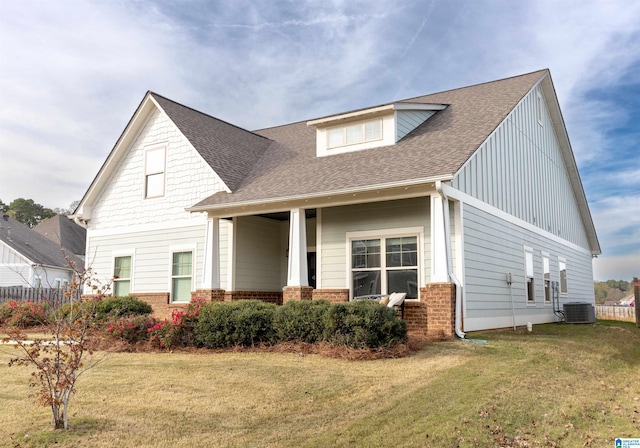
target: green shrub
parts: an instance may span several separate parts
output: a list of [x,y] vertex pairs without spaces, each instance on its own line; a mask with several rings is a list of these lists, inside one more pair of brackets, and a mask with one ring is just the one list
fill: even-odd
[[96,319],[103,322],[108,321],[122,317],[126,317],[132,315],[150,315],[153,311],[151,305],[143,301],[131,296],[114,296],[105,298],[96,304]]
[[320,300],[314,301],[306,301],[290,301],[282,306],[277,308],[274,316],[273,325],[276,337],[279,342],[289,341],[294,342],[299,342],[314,343],[322,341],[324,336],[325,322],[325,315],[332,306],[329,302]]
[[355,302],[334,304],[325,315],[325,340],[336,345],[344,345],[356,348],[367,348],[390,347],[400,342],[406,341],[407,335],[406,322],[397,318],[395,310],[381,305],[374,301],[357,301]]
[[44,324],[46,321],[49,304],[46,302],[41,305],[31,301],[19,301],[11,300],[0,305],[0,325],[8,325],[23,328],[36,326]]
[[67,319],[74,318],[74,320],[76,316],[86,316],[88,312],[91,314],[91,318],[94,318],[95,310],[95,303],[91,301],[75,301],[71,303],[68,302],[64,304],[59,308],[53,312],[53,318],[56,319],[60,318]]
[[195,328],[195,337],[198,344],[208,348],[216,348],[238,346],[250,346],[261,343],[270,344],[276,341],[273,326],[273,321],[276,305],[254,300],[243,300],[229,303],[208,303],[200,308],[199,318]]
[[161,347],[165,348],[194,346],[196,345],[195,334],[195,327],[198,321],[199,317],[200,308],[206,304],[204,299],[196,297],[183,309],[173,311],[171,320],[167,320],[157,321],[155,325],[147,330],[152,338],[157,338]]

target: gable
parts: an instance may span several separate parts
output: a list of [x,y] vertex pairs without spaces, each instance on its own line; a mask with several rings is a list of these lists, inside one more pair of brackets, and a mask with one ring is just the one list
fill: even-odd
[[[550,95],[550,81],[548,75],[532,88],[505,119],[458,171],[451,182],[454,187],[478,199],[545,231],[592,251],[597,254],[600,250],[587,206],[586,215],[580,205],[581,200],[586,202],[570,147],[563,143],[564,126],[554,118],[551,106],[558,103],[554,95]],[[573,161],[574,165],[568,164],[568,160]],[[545,89],[545,79],[548,84]]]

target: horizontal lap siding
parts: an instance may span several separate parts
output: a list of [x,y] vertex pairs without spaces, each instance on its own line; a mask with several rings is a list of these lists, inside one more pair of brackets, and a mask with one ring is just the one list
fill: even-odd
[[433,115],[436,112],[430,111],[398,111],[397,116],[396,137],[398,141]]
[[429,197],[419,198],[379,202],[337,207],[323,208],[322,213],[322,254],[321,258],[322,266],[322,288],[349,288],[349,281],[347,275],[346,257],[348,252],[346,245],[346,232],[392,229],[407,227],[424,227],[424,239],[422,268],[425,273],[430,273],[430,212]]
[[121,233],[116,236],[92,236],[89,241],[89,252],[86,258],[88,264],[102,281],[108,281],[113,272],[113,262],[114,255],[124,255],[133,251],[134,262],[133,271],[133,292],[169,292],[172,260],[172,247],[180,250],[192,248],[195,252],[193,271],[194,275],[194,290],[199,288],[201,284],[205,242],[205,224],[202,225],[160,230],[150,230],[139,232]]
[[[463,223],[465,247],[465,315],[464,325],[466,331],[488,328],[494,328],[511,325],[512,319],[511,299],[506,277],[507,272],[512,272],[512,291],[517,325],[523,325],[529,321],[536,323],[555,321],[551,305],[544,303],[542,252],[549,253],[551,281],[559,281],[558,257],[566,258],[567,266],[568,296],[561,296],[561,303],[575,301],[594,301],[591,256],[581,251],[558,243],[464,203]],[[524,246],[532,247],[534,266],[535,305],[529,305],[526,300],[525,279]],[[492,321],[495,325],[489,326]]]
[[284,285],[281,284],[281,260],[286,257],[286,248],[281,245],[281,221],[257,217],[237,217],[236,222],[236,291],[280,291]]

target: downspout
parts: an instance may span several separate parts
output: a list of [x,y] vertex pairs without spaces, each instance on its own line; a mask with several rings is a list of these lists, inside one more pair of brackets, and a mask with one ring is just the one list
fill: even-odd
[[442,181],[436,181],[435,186],[437,191],[442,197],[444,224],[446,262],[448,275],[456,287],[455,323],[454,329],[457,336],[461,339],[465,339],[465,334],[462,330],[462,293],[461,295],[462,286],[453,269],[451,242],[449,204],[449,200],[442,188]]

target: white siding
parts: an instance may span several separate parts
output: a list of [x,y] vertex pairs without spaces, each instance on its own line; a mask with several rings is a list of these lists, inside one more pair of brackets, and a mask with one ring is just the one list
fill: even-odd
[[[510,272],[513,278],[512,293],[517,325],[524,325],[528,322],[539,323],[555,321],[551,305],[544,303],[542,252],[549,253],[551,281],[559,281],[558,256],[567,259],[568,296],[560,296],[561,303],[575,301],[586,301],[594,303],[593,278],[591,256],[586,250],[580,250],[570,245],[562,245],[534,232],[498,218],[487,212],[463,203],[465,303],[464,318],[464,330],[469,331],[491,328],[507,327],[513,325],[510,290],[506,280],[506,274]],[[526,304],[524,245],[533,248],[535,299],[535,305]]]
[[321,261],[321,272],[322,285],[318,285],[319,288],[349,288],[349,281],[347,277],[348,268],[346,264],[347,248],[345,244],[347,232],[391,229],[407,227],[424,227],[424,245],[422,249],[422,278],[428,277],[431,270],[430,257],[431,250],[430,239],[430,203],[428,197],[419,198],[361,204],[346,206],[323,208],[321,221],[322,235]]
[[282,221],[252,216],[247,217],[238,217],[236,221],[236,291],[280,291],[284,285],[281,281],[281,273],[282,259],[286,259],[286,247],[281,244],[281,233]]
[[544,95],[539,86],[532,90],[459,171],[452,182],[453,187],[540,228],[588,249],[587,238],[549,114],[543,100],[542,124],[538,123],[536,112],[537,95]]
[[425,121],[435,113],[434,111],[397,111],[396,116],[396,141],[401,140],[406,135]]
[[93,268],[95,273],[101,280],[106,281],[112,278],[114,257],[129,254],[133,255],[132,278],[132,293],[139,292],[170,292],[170,287],[172,256],[172,250],[193,250],[195,255],[193,268],[194,276],[194,290],[200,287],[202,280],[202,269],[204,258],[205,230],[205,223],[201,225],[193,225],[188,227],[168,228],[161,228],[154,230],[133,231],[104,235],[88,235],[90,251],[87,255],[87,261]]
[[26,259],[18,254],[16,251],[6,245],[2,242],[0,242],[0,286],[28,286],[31,278],[31,270],[30,265]]
[[[215,192],[223,190],[223,186],[218,177],[164,113],[155,110],[148,119],[140,134],[135,140],[126,156],[95,205],[91,216],[90,229],[103,229],[151,223],[162,223],[174,219],[199,219],[198,215],[187,213],[184,208],[191,206]],[[144,199],[144,148],[159,144],[166,144],[165,195],[158,198]]]

